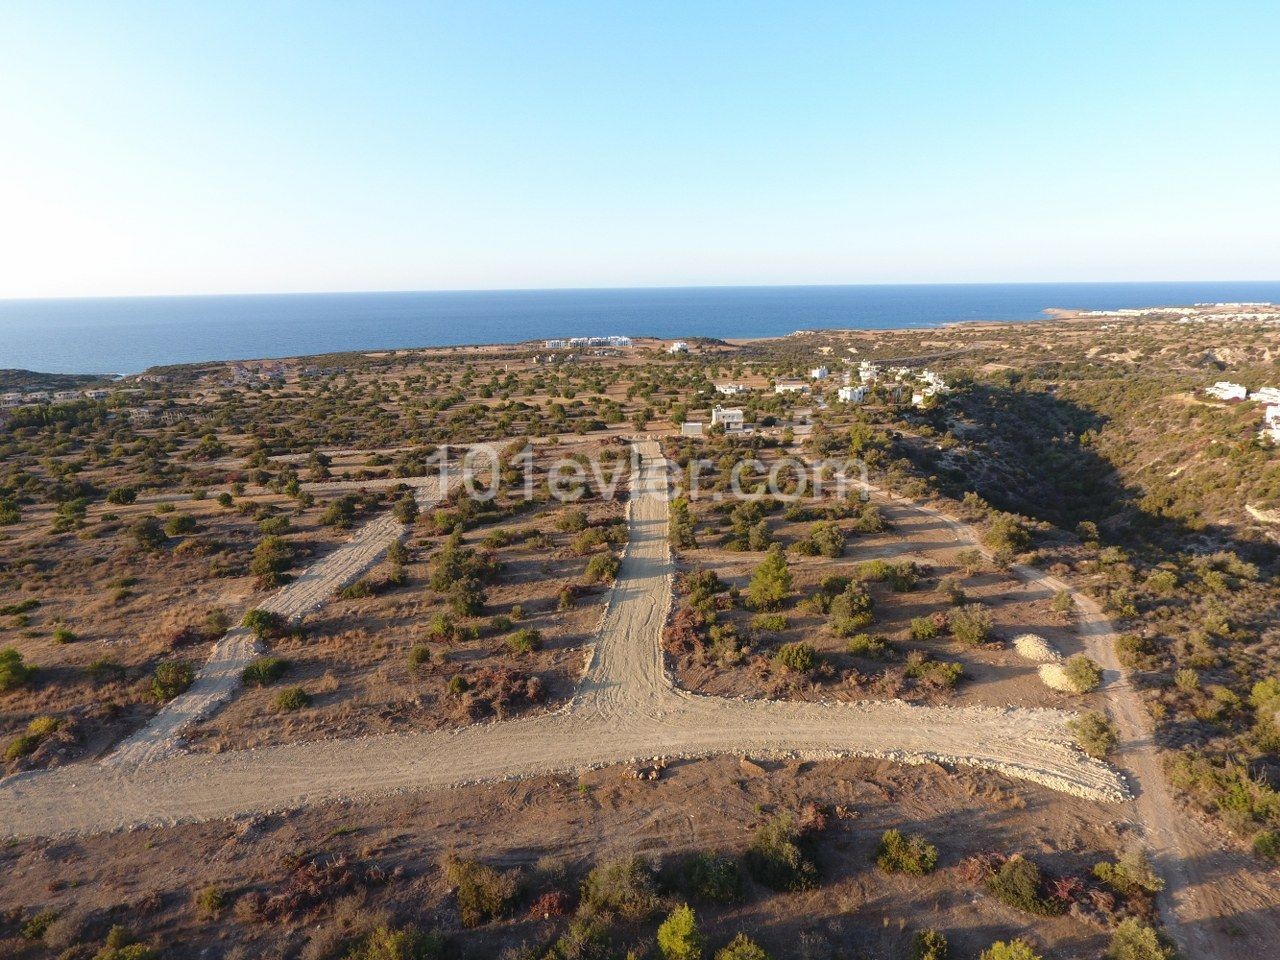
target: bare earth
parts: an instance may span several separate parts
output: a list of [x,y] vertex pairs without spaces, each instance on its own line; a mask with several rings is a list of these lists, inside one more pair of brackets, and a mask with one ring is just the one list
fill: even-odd
[[[1088,799],[1119,803],[1130,791],[1116,771],[1081,754],[1065,725],[1071,714],[1050,709],[919,707],[898,702],[814,703],[713,698],[675,689],[664,669],[659,639],[672,599],[672,567],[667,540],[667,464],[653,441],[639,444],[643,465],[630,503],[630,543],[582,683],[568,705],[552,715],[435,733],[386,735],[346,741],[319,741],[213,755],[173,754],[177,732],[196,715],[179,711],[144,738],[163,745],[122,764],[73,766],[15,776],[0,784],[0,808],[5,834],[16,837],[93,833],[134,826],[199,821],[417,789],[586,769],[646,757],[697,757],[726,753],[760,756],[871,756],[911,763],[937,761],[998,771]],[[1077,597],[1088,652],[1107,669],[1106,692],[1123,735],[1119,759],[1136,791],[1133,813],[1146,828],[1145,839],[1170,886],[1162,907],[1168,927],[1195,957],[1256,956],[1271,905],[1265,892],[1221,882],[1229,864],[1198,827],[1182,819],[1165,785],[1141,705],[1114,662],[1111,624],[1087,598]],[[922,507],[944,523],[961,543],[976,540],[970,527]],[[1068,586],[1037,571],[1022,568],[1019,575],[1051,592]],[[215,690],[238,682],[238,671],[214,666]],[[1233,935],[1219,931],[1213,919],[1231,916]],[[319,584],[312,600],[330,595]]]
[[[997,770],[1088,798],[1116,801],[1127,795],[1123,782],[1111,769],[1082,755],[1064,725],[1070,714],[1054,710],[915,707],[900,703],[815,704],[702,697],[674,688],[664,671],[659,639],[670,605],[672,568],[667,544],[667,467],[652,442],[642,444],[642,469],[630,509],[631,541],[581,687],[567,706],[556,713],[528,720],[475,726],[457,731],[304,743],[211,756],[171,755],[176,731],[195,717],[185,706],[166,713],[140,736],[158,762],[72,767],[17,776],[0,785],[7,831],[16,836],[93,832],[140,824],[207,819],[405,789],[501,779],[598,766],[649,756],[704,756],[717,753],[882,756],[909,762],[939,761]],[[221,665],[237,658],[229,652],[192,691],[199,708],[212,690],[228,694],[239,674]],[[318,588],[308,599],[319,603],[325,594]],[[302,589],[314,576],[291,585]]]

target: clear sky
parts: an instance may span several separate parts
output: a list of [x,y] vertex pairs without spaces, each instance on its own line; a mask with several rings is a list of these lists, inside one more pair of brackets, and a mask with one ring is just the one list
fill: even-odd
[[419,3],[186,0],[12,3],[0,7],[0,297],[222,292],[714,284],[1061,280],[1280,279],[1280,5],[1269,2],[1034,2],[617,2],[613,0]]

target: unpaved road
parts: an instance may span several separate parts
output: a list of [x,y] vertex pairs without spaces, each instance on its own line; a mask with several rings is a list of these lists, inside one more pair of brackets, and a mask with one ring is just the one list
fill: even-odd
[[19,775],[0,783],[0,828],[11,837],[87,833],[138,825],[210,819],[387,792],[568,771],[653,756],[701,756],[729,752],[755,755],[880,756],[911,762],[937,761],[996,770],[1089,798],[1117,802],[1127,794],[1115,771],[1082,755],[1065,727],[1069,714],[1057,710],[917,707],[898,702],[828,704],[712,699],[676,689],[665,674],[659,642],[672,597],[672,567],[667,540],[668,491],[665,462],[652,442],[641,444],[642,461],[629,509],[631,539],[581,686],[563,710],[532,719],[472,726],[461,730],[302,743],[216,755],[178,754],[140,765],[79,765]]
[[[181,734],[193,723],[207,716],[236,692],[244,668],[263,651],[252,633],[244,627],[236,627],[224,635],[216,644],[191,687],[163,707],[146,726],[122,742],[102,763],[117,767],[134,767],[178,753],[181,748]],[[354,536],[257,606],[289,620],[296,620],[324,605],[342,588],[358,579],[384,556],[389,547],[404,536],[408,528],[389,513],[373,519],[360,528]],[[415,497],[421,507],[433,506],[447,493],[451,480],[439,476],[416,489]]]

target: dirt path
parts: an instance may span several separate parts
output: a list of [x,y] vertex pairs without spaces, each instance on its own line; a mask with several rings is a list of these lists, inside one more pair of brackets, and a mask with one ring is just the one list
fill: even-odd
[[[1065,590],[1075,599],[1078,633],[1087,655],[1103,668],[1102,694],[1107,698],[1109,712],[1120,731],[1120,742],[1112,760],[1124,773],[1133,795],[1131,810],[1143,844],[1167,887],[1158,902],[1162,921],[1186,957],[1202,960],[1255,960],[1270,955],[1280,923],[1280,885],[1246,857],[1224,847],[1204,824],[1192,820],[1174,799],[1166,781],[1149,714],[1122,667],[1115,652],[1115,627],[1098,604],[1066,582],[1034,568],[1016,565],[1012,569],[1028,585],[1040,588],[1046,600]],[[979,549],[991,559],[972,527],[926,505],[905,502],[873,487],[878,497],[897,506],[929,516],[947,528],[959,547]]]
[[918,707],[899,702],[840,704],[731,700],[700,696],[676,689],[665,673],[658,640],[671,603],[672,567],[667,540],[667,469],[655,443],[643,443],[641,468],[629,507],[631,538],[581,688],[562,711],[527,720],[478,725],[455,731],[311,742],[215,755],[174,754],[142,765],[81,765],[19,775],[0,783],[3,830],[13,836],[87,833],[138,825],[209,819],[411,789],[561,772],[662,755],[694,757],[730,752],[762,756],[875,756],[913,763],[933,761],[991,769],[1091,799],[1119,802],[1127,793],[1115,771],[1082,755],[1065,727],[1069,714],[1057,710]]
[[[181,751],[181,734],[192,724],[212,713],[238,690],[243,669],[263,651],[250,630],[237,626],[224,635],[216,644],[191,687],[162,708],[144,727],[124,741],[101,762],[109,766],[128,768],[156,761]],[[371,520],[359,529],[354,536],[257,606],[289,620],[297,620],[325,604],[343,587],[358,579],[384,556],[387,550],[404,536],[408,528],[389,513]],[[433,506],[447,490],[449,480],[434,477],[428,485],[418,487],[415,496],[421,507]]]

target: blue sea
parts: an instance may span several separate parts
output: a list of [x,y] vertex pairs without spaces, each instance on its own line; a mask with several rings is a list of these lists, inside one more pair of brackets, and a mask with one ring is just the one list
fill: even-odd
[[799,329],[836,328],[883,329],[938,325],[958,321],[1043,319],[1046,308],[1103,309],[1225,301],[1280,301],[1280,282],[869,285],[291,294],[0,301],[0,368],[26,368],[45,372],[137,373],[151,366],[212,360],[265,358],[359,350],[505,342],[598,334],[667,337],[756,337],[785,335]]

